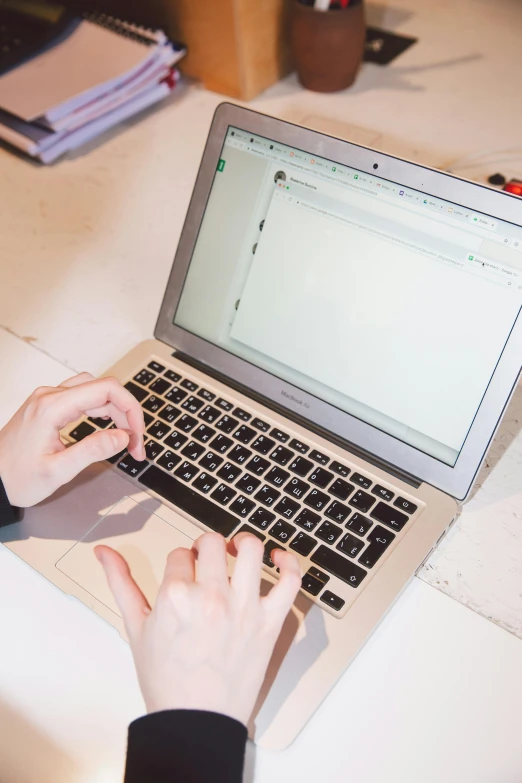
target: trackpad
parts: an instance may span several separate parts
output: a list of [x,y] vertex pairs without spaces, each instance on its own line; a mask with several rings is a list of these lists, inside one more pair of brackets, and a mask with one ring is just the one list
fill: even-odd
[[[151,605],[155,602],[159,586],[162,581],[168,554],[174,549],[180,547],[191,549],[195,538],[201,533],[194,527],[194,537],[187,531],[183,532],[128,496],[118,503],[79,541],[56,563],[56,567],[95,598],[119,616],[121,615],[107,584],[103,570],[94,553],[94,548],[101,544],[109,546],[119,552],[129,563],[132,575]],[[187,526],[184,520],[180,520],[180,525]]]

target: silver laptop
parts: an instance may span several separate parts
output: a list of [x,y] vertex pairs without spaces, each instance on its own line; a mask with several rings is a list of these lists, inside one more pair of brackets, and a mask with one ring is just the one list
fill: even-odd
[[[227,537],[247,529],[265,542],[264,590],[278,578],[270,554],[276,546],[296,552],[304,573],[301,591],[280,638],[250,728],[252,738],[268,748],[283,748],[294,738],[455,519],[483,459],[519,377],[522,352],[522,201],[506,194],[225,103],[216,110],[153,339],[139,345],[110,369],[142,404],[147,424],[146,462],[138,463],[125,453],[91,469],[1,534],[10,548],[68,594],[74,595],[124,634],[121,618],[91,549],[102,540],[123,552],[149,599],[154,600],[168,551],[177,546],[189,546],[202,530],[217,530]],[[86,418],[69,426],[63,437],[73,443],[110,424]]]

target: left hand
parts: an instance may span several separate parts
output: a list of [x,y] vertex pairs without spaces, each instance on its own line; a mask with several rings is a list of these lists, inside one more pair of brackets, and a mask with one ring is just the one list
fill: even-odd
[[[107,459],[126,448],[136,460],[145,460],[143,437],[145,429],[143,413],[137,400],[114,378],[95,379],[88,373],[82,373],[55,387],[41,387],[35,391],[0,432],[0,474],[9,502],[14,506],[29,507],[46,498],[92,463]],[[117,428],[93,433],[81,441],[67,448],[60,439],[60,430],[83,415],[97,417],[111,417]]]

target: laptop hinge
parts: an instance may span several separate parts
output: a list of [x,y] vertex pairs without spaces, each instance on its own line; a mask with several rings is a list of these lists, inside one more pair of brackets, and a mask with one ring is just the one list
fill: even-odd
[[392,476],[416,488],[423,482],[409,473],[405,472],[346,440],[289,410],[220,372],[180,351],[174,351],[172,355],[179,360],[210,376],[279,414],[340,447],[345,449],[375,466],[383,470]]

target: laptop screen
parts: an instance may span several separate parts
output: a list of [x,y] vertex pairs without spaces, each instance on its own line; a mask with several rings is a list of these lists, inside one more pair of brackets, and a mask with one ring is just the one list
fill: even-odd
[[381,178],[229,126],[173,323],[449,465],[454,466],[522,305],[522,228]]

